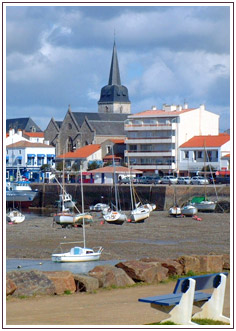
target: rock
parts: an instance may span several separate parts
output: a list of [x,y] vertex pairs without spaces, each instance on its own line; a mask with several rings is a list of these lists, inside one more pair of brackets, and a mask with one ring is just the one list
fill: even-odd
[[6,279],[6,293],[7,297],[8,295],[12,295],[17,288],[16,284],[7,276]]
[[136,282],[143,281],[141,282],[152,283],[157,281],[161,281],[167,278],[168,271],[169,270],[161,266],[161,263],[157,262],[153,262],[149,263],[140,261],[127,261],[125,262],[121,262],[117,264],[116,265],[117,268],[120,268],[124,270],[128,276],[134,280]]
[[63,294],[67,291],[71,292],[69,293],[74,293],[76,290],[76,286],[73,274],[71,272],[67,271],[44,271],[45,276],[51,281],[52,281],[55,287],[55,294]]
[[51,295],[55,293],[55,287],[52,281],[45,276],[42,272],[37,270],[23,271],[19,270],[21,271],[12,271],[7,273],[7,278],[15,284],[17,288],[16,289],[13,293],[12,295],[15,296],[22,296],[45,295]]
[[98,289],[99,287],[99,282],[97,278],[85,275],[79,274],[73,274],[76,286],[76,292],[92,292]]
[[121,287],[130,285],[134,285],[134,281],[121,269],[108,265],[105,265],[101,266],[97,266],[89,272],[89,275],[98,279],[99,283],[99,287],[109,287],[114,286]]
[[200,263],[200,272],[222,272],[223,268],[223,255],[202,255],[198,256],[195,256],[199,259]]
[[182,275],[183,273],[183,265],[182,265],[178,262],[174,260],[170,259],[152,258],[144,258],[139,261],[141,261],[149,263],[154,262],[161,263],[161,264],[163,267],[168,269],[168,278],[169,276],[178,275]]
[[230,255],[228,254],[223,254],[223,269],[226,270],[230,270]]
[[200,268],[200,260],[195,256],[183,256],[176,260],[176,261],[182,265],[184,274],[186,274],[191,271],[195,273],[199,273],[201,271]]

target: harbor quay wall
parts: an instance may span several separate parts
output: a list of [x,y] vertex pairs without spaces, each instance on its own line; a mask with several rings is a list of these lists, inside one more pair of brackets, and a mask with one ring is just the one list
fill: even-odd
[[[137,194],[136,201],[140,199],[143,203],[148,202],[156,204],[158,210],[162,211],[167,210],[176,203],[180,206],[196,196],[202,196],[206,193],[207,198],[219,202],[230,202],[230,185],[219,185],[215,187],[212,184],[206,187],[188,185],[184,186],[174,185],[135,185],[135,190]],[[83,184],[84,200],[84,204],[85,210],[90,208],[88,207],[97,203],[115,204],[115,193],[113,185],[103,184]],[[61,189],[58,184],[36,183],[31,184],[32,189],[37,189],[39,193],[32,203],[32,207],[47,208],[56,207]],[[129,210],[131,206],[130,191],[129,185],[123,185],[118,185],[118,194],[119,200],[122,210]],[[81,211],[81,188],[80,184],[65,184],[65,191],[72,195],[73,200]]]

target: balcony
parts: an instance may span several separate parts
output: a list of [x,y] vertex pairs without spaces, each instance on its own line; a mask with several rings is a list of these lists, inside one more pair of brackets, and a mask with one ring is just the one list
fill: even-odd
[[176,130],[177,124],[175,123],[162,123],[164,124],[156,123],[157,124],[144,123],[140,121],[140,123],[134,124],[135,123],[124,124],[124,127],[125,131],[140,131],[161,130]]
[[175,143],[176,141],[176,137],[174,136],[170,137],[147,137],[127,138],[125,141],[126,144],[156,144],[171,143]]
[[128,157],[157,157],[166,156],[168,157],[175,156],[175,150],[174,150],[168,149],[170,150],[162,151],[139,151],[141,150],[135,151],[125,151],[125,156]]

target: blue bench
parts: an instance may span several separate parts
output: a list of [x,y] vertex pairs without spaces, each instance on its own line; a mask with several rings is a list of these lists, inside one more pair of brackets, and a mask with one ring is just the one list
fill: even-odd
[[[161,322],[171,321],[177,324],[187,325],[196,324],[191,321],[192,318],[205,318],[222,321],[230,324],[230,319],[222,315],[226,283],[226,279],[229,273],[216,273],[214,274],[210,274],[198,276],[194,276],[178,279],[175,287],[173,293],[165,295],[142,298],[139,299],[140,302],[150,303],[151,307],[170,314],[170,317]],[[192,316],[193,304],[201,308],[201,310]],[[201,292],[203,290],[208,290],[213,289],[213,293]]]

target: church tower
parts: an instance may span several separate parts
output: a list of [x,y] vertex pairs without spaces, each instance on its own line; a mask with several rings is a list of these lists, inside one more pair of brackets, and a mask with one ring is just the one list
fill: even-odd
[[98,113],[115,113],[130,114],[131,108],[131,103],[128,96],[128,90],[125,86],[121,85],[121,82],[118,62],[116,46],[114,41],[112,58],[109,78],[108,85],[104,86],[101,90],[100,99],[98,102]]

